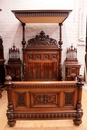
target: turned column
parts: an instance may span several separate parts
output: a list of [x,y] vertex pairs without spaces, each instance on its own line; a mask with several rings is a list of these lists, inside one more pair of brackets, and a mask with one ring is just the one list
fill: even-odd
[[76,116],[74,120],[73,120],[75,124],[75,125],[79,126],[82,122],[82,119],[83,113],[81,99],[82,101],[82,86],[84,85],[83,80],[83,79],[82,75],[78,75],[80,76],[77,76],[77,79],[78,83],[77,81],[78,91],[77,103],[76,108]]
[[14,86],[13,85],[11,81],[12,80],[11,76],[7,75],[5,79],[6,79],[5,83],[5,87],[7,91],[7,93],[8,99],[7,97],[8,101],[8,109],[6,115],[8,120],[8,124],[11,128],[12,127],[14,126],[16,122],[14,114],[14,107],[12,101],[11,92],[12,94],[12,89],[10,89]]
[[22,45],[23,57],[23,73],[22,80],[24,80],[24,76],[26,72],[25,70],[25,66],[26,67],[24,54],[26,42],[25,37],[25,25],[27,24],[23,23],[22,24]]
[[58,71],[59,75],[59,80],[62,81],[63,80],[62,75],[62,66],[61,62],[62,58],[62,43],[63,45],[62,36],[62,23],[59,23],[59,43],[58,41],[59,47],[59,56],[60,54],[59,59],[59,73]]

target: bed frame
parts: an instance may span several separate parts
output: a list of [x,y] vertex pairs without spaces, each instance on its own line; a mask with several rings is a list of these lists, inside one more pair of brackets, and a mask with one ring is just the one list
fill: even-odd
[[[64,20],[68,17],[70,11],[64,11],[66,10],[60,11],[59,10],[53,11],[45,11],[41,10],[43,11],[12,11],[15,15],[18,20],[21,21],[23,29],[23,38],[22,42],[23,48],[22,47],[23,53],[23,72],[22,81],[14,81],[16,82],[11,81],[11,77],[7,75],[5,85],[7,90],[8,100],[8,104],[7,117],[9,126],[14,126],[16,122],[16,120],[27,119],[33,120],[52,119],[73,119],[75,125],[80,125],[82,121],[81,119],[83,114],[83,110],[81,108],[82,87],[83,83],[82,80],[82,76],[78,76],[76,81],[62,81],[62,66],[61,62],[62,48],[62,24]],[[42,31],[33,38],[28,40],[26,44],[25,35],[25,23],[28,22],[39,22],[38,20],[39,18],[40,22],[44,21],[45,22],[49,22],[49,20],[54,23],[54,18],[56,23],[58,22],[59,24],[59,28],[60,32],[59,37],[59,42],[57,43],[56,39],[51,38],[43,31]]]
[[7,117],[9,126],[12,127],[15,125],[17,119],[18,120],[49,120],[68,119],[72,119],[77,126],[81,124],[82,123],[82,119],[83,111],[81,107],[82,106],[81,102],[82,92],[82,86],[83,84],[81,75],[80,77],[79,75],[77,81],[47,81],[49,82],[43,81],[30,81],[12,82],[10,76],[7,76],[6,79],[5,85],[7,86],[8,104]]

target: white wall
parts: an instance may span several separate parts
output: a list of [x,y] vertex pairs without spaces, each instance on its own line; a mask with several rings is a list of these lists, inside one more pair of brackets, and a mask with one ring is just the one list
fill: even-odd
[[[73,10],[70,14],[69,16],[64,23],[62,28],[63,30],[62,38],[63,42],[63,50],[62,61],[63,65],[64,63],[66,52],[67,47],[71,47],[70,46],[72,43],[78,50],[78,61],[82,64],[80,72],[80,74],[84,75],[84,64],[85,46],[85,42],[86,24],[86,0],[54,0],[56,1],[48,0],[0,0],[0,7],[2,10],[0,13],[0,37],[1,35],[3,39],[4,51],[4,56],[7,63],[8,55],[8,49],[12,47],[13,43],[15,43],[15,44],[20,50],[21,52],[22,44],[21,46],[22,36],[22,28],[20,23],[15,17],[11,10],[15,10],[15,9],[19,10],[40,9],[71,9]],[[26,28],[26,41],[30,38],[34,37],[37,34],[42,30],[51,37],[55,38],[58,42],[58,24],[28,24]]]

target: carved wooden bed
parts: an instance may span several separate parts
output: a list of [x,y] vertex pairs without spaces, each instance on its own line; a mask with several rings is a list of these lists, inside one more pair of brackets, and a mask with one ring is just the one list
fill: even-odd
[[[40,11],[33,12],[21,11],[13,11],[18,19],[21,21],[22,19],[23,33],[23,39],[22,43],[23,47],[23,81],[14,81],[16,82],[11,81],[11,77],[10,76],[6,76],[6,80],[5,84],[7,89],[8,100],[8,104],[7,117],[9,126],[14,126],[16,122],[16,120],[26,119],[35,120],[39,119],[37,120],[47,119],[45,120],[52,119],[73,119],[75,125],[80,125],[82,121],[81,119],[83,114],[83,110],[81,108],[82,87],[83,83],[82,80],[82,76],[78,76],[76,81],[62,81],[62,75],[61,54],[62,48],[61,29],[62,23],[66,18],[66,17],[69,13],[69,11],[62,11],[62,13],[61,17],[67,13],[68,13],[64,18],[60,24],[59,22],[60,32],[60,38],[58,43],[58,45],[56,40],[52,38],[51,38],[42,31],[37,35],[33,38],[28,40],[26,44],[25,37],[25,24],[23,20],[27,21],[26,20],[26,16],[27,14],[31,21],[31,16],[36,16],[36,21],[39,14],[40,16],[40,21],[43,15],[45,18],[45,14],[47,19],[43,18],[47,21],[48,15],[52,17],[53,17],[54,14],[56,17],[60,17],[61,12],[59,11],[44,11],[46,12]],[[25,16],[24,18],[24,14],[26,14]]]

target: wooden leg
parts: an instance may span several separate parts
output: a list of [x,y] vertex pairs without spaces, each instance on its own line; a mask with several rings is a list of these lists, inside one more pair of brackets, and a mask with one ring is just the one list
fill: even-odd
[[82,122],[82,120],[78,118],[76,119],[73,120],[73,121],[76,126],[79,126]]
[[17,120],[12,119],[14,120],[8,120],[8,124],[11,128],[12,127],[15,125],[16,121]]

